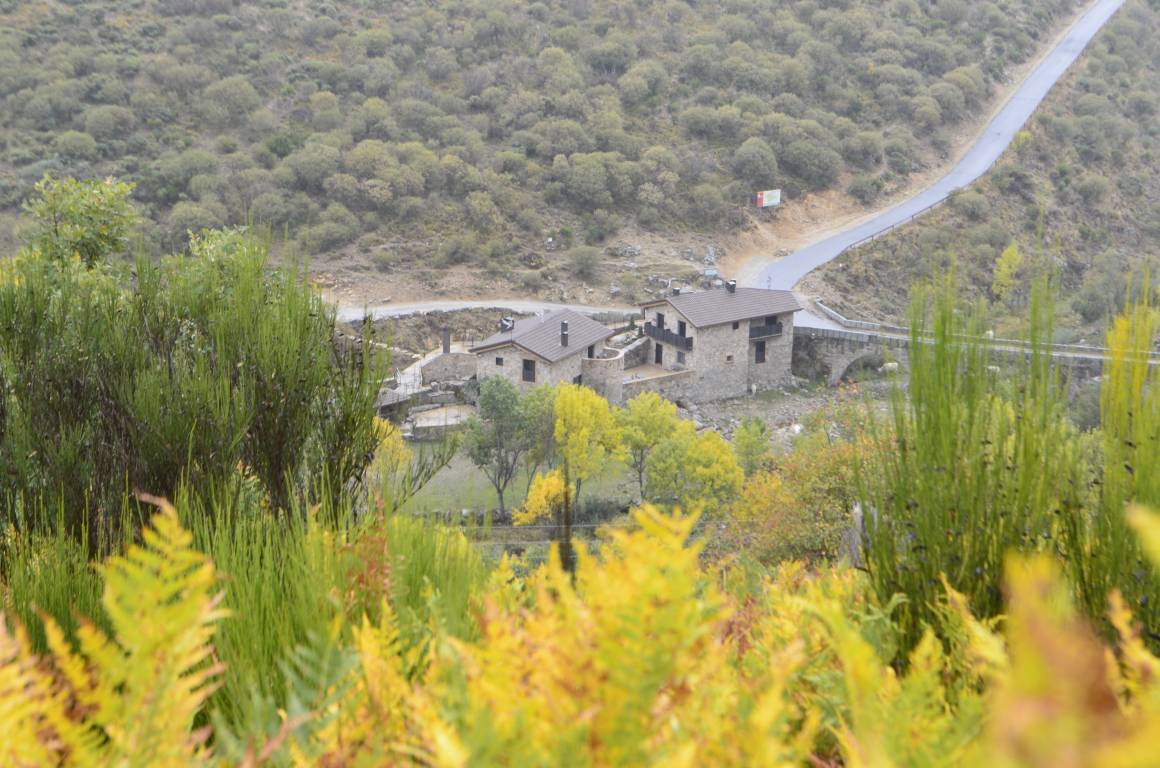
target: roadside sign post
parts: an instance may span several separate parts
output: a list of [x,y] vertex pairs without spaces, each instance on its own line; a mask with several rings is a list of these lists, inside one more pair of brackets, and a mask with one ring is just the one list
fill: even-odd
[[760,191],[756,193],[756,207],[763,209],[780,206],[781,200],[781,189],[774,189],[776,190]]

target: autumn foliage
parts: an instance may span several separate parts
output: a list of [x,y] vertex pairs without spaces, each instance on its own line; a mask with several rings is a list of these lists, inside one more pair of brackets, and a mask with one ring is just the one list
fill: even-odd
[[[793,563],[755,581],[743,571],[707,572],[689,538],[695,518],[640,509],[635,530],[618,532],[596,553],[580,548],[574,581],[555,559],[521,579],[505,560],[476,601],[477,640],[459,640],[439,632],[429,650],[404,651],[391,607],[334,634],[347,638],[317,709],[281,713],[281,724],[272,734],[218,738],[198,717],[220,671],[212,640],[223,615],[212,563],[194,550],[171,509],[164,506],[140,545],[104,568],[112,636],[83,628],[77,652],[51,629],[51,657],[35,659],[18,624],[0,621],[0,760],[6,765],[599,765],[1148,765],[1160,730],[1160,661],[1146,650],[1118,593],[1110,595],[1110,617],[1120,635],[1113,648],[1103,646],[1078,613],[1057,565],[1045,557],[1008,559],[1004,631],[972,617],[963,595],[944,585],[937,628],[928,629],[900,674],[891,662],[896,648],[891,605],[877,605],[859,573],[842,567],[811,574]],[[1160,558],[1160,519],[1138,509],[1129,516],[1150,556]]]

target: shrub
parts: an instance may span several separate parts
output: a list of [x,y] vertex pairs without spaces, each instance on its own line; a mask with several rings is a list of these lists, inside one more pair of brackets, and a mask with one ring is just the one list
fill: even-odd
[[963,213],[970,221],[981,221],[987,216],[991,208],[989,201],[984,193],[974,190],[970,190],[954,195],[951,201],[954,208]]
[[[428,617],[432,635],[418,646],[409,642],[407,612],[385,601],[377,614],[335,622],[333,631],[288,651],[283,677],[287,700],[254,695],[241,722],[213,716],[214,759],[239,765],[258,750],[268,763],[341,764],[406,761],[421,753],[437,763],[469,762],[474,765],[559,763],[565,754],[591,764],[640,764],[682,756],[704,765],[754,765],[771,755],[788,764],[911,764],[937,759],[964,765],[1094,763],[1109,755],[1146,765],[1157,734],[1156,658],[1144,647],[1123,599],[1110,596],[1115,646],[1104,647],[1079,615],[1059,569],[1046,558],[1009,558],[1005,567],[1006,619],[1001,626],[971,615],[966,596],[943,583],[936,626],[948,640],[944,646],[929,629],[919,647],[894,666],[897,599],[882,606],[866,595],[861,577],[849,568],[809,574],[793,564],[767,577],[745,567],[703,568],[690,537],[696,518],[661,515],[647,508],[636,513],[636,529],[616,531],[598,553],[581,557],[573,578],[554,560],[524,578],[506,560],[482,588],[472,579],[453,581],[453,598],[477,589],[486,598],[477,633],[457,637],[441,612]],[[193,729],[222,670],[212,642],[225,631],[214,562],[194,547],[169,508],[155,517],[144,544],[111,561],[103,572],[111,630],[87,630],[76,653],[54,633],[50,656],[36,659],[19,625],[0,619],[0,711],[7,715],[0,757],[12,764],[200,763],[207,758],[208,729]],[[389,528],[386,538],[371,537],[355,558],[370,555],[350,575],[373,595],[372,581],[386,574],[427,575],[425,605],[439,606],[441,572],[378,558],[376,546],[411,547],[414,541]],[[1153,561],[1160,563],[1160,521],[1137,510],[1131,516]]]
[[768,143],[760,138],[755,137],[747,139],[734,153],[732,161],[733,174],[755,189],[764,189],[776,184],[778,166],[776,158]]
[[52,145],[55,151],[70,159],[79,160],[91,160],[96,158],[98,154],[98,146],[96,140],[89,134],[78,131],[67,131],[54,137]]
[[23,504],[65,510],[69,532],[94,536],[111,534],[126,485],[172,495],[181,481],[205,490],[234,477],[240,462],[257,478],[277,509],[287,510],[292,498],[314,493],[301,482],[306,470],[341,488],[361,476],[373,438],[371,405],[378,390],[377,359],[368,349],[336,348],[333,313],[294,270],[265,274],[266,242],[236,233],[210,233],[191,240],[191,257],[137,261],[132,275],[127,266],[91,271],[32,257],[19,263],[20,282],[0,284],[0,362],[9,390],[7,425],[0,433],[0,455],[8,468],[0,495],[0,520],[12,521]]
[[1111,187],[1109,180],[1105,177],[1097,173],[1091,172],[1083,175],[1075,186],[1075,189],[1087,207],[1096,207],[1106,199]]
[[852,180],[850,185],[847,189],[847,193],[856,199],[865,206],[871,205],[882,191],[884,184],[880,177],[866,176],[865,175],[856,177]]
[[601,254],[599,249],[591,246],[579,246],[572,249],[569,253],[569,259],[572,272],[579,278],[585,282],[593,282],[597,276],[601,263]]
[[815,189],[824,189],[830,186],[837,180],[842,168],[842,161],[837,152],[808,140],[799,140],[789,144],[782,152],[782,163],[787,171],[799,177],[809,186]]
[[84,125],[85,131],[96,140],[104,142],[122,139],[134,128],[135,118],[131,111],[123,107],[108,105],[102,105],[89,108],[84,115]]

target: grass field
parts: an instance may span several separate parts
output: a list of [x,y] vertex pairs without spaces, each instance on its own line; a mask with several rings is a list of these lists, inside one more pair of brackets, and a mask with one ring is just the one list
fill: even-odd
[[[537,525],[512,527],[508,524],[481,524],[486,512],[496,509],[496,498],[494,489],[483,473],[464,455],[458,455],[415,496],[403,508],[404,513],[463,527],[465,533],[477,546],[487,560],[497,560],[506,552],[522,555],[527,563],[534,564],[546,560],[553,538],[553,526],[549,520]],[[613,464],[600,476],[585,484],[581,497],[582,511],[574,534],[577,539],[594,540],[600,526],[626,523],[630,520],[623,510],[637,501],[635,478],[627,467],[621,464]],[[509,487],[506,501],[508,510],[522,505],[528,484],[527,472],[521,471]]]
[[[465,509],[474,517],[496,507],[496,495],[493,487],[484,474],[464,455],[456,455],[449,465],[438,473],[429,483],[404,506],[404,511],[417,515],[447,518],[453,515],[462,516]],[[581,499],[583,503],[601,501],[626,505],[637,501],[635,480],[628,468],[621,464],[612,464],[602,474],[584,485]],[[521,469],[507,491],[506,505],[509,509],[517,507],[523,502],[529,479],[527,473]]]

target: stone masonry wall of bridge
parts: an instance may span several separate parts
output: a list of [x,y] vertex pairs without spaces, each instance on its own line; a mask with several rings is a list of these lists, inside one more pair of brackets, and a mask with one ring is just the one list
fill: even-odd
[[[881,368],[885,363],[894,362],[904,371],[909,365],[910,339],[862,331],[838,330],[798,326],[794,334],[792,370],[795,376],[815,381],[824,379],[830,386],[835,386],[861,367]],[[1097,352],[1085,354],[1060,349],[1052,352],[1054,364],[1066,370],[1068,376],[1074,380],[1097,377],[1102,374],[1103,356]],[[992,357],[996,365],[1009,364],[1025,359],[1030,351],[1025,348],[1006,348],[997,343],[991,349]]]

